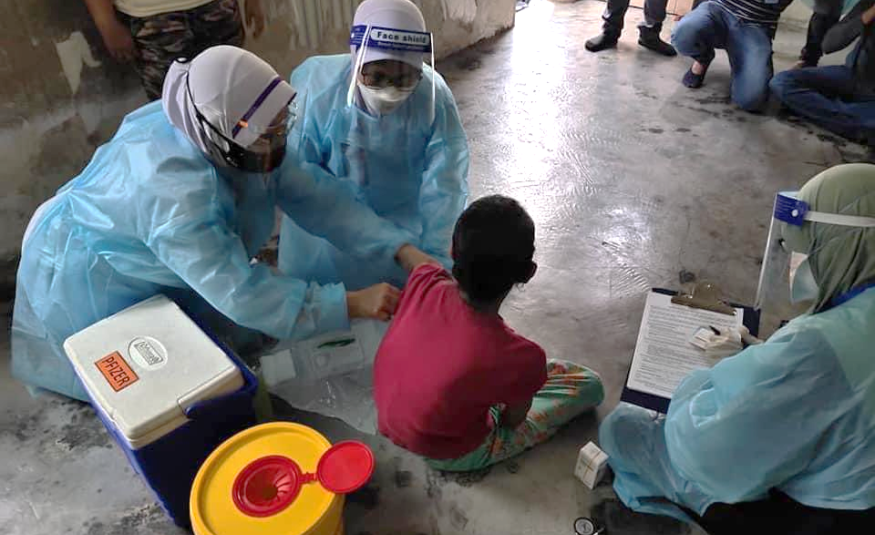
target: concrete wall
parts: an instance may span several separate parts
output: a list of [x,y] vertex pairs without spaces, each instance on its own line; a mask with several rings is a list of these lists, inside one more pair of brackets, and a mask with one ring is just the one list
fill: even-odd
[[[82,169],[95,149],[112,135],[125,113],[144,103],[146,98],[131,67],[115,63],[107,54],[82,0],[0,0],[3,15],[0,19],[0,153],[2,189],[0,199],[0,302],[10,296],[21,238],[30,217],[37,205]],[[247,45],[285,74],[310,55],[348,51],[348,29],[359,0],[262,0],[268,21],[263,36]],[[515,0],[414,0],[422,9],[430,29],[435,33],[437,54],[440,58],[514,25]]]

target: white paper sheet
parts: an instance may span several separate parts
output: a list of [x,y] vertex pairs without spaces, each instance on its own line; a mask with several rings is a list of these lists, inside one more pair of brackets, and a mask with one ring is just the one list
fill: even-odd
[[648,296],[627,384],[629,389],[670,399],[677,386],[690,372],[711,367],[715,362],[707,358],[704,352],[690,344],[690,340],[699,329],[714,327],[721,330],[739,327],[743,324],[744,310],[739,308],[734,316],[672,304],[672,296],[651,292]]

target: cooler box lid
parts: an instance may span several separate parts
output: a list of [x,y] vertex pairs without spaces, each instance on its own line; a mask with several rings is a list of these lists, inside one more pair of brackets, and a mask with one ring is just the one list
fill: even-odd
[[166,435],[186,422],[185,411],[194,403],[234,392],[243,386],[245,380],[237,366],[174,302],[160,295],[137,304],[91,326],[68,338],[64,344],[65,351],[92,398],[134,449],[138,449]]

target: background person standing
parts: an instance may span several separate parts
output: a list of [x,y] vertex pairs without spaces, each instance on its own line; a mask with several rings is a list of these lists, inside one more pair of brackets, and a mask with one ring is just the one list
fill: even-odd
[[[676,51],[671,45],[661,40],[660,34],[666,15],[667,0],[645,0],[644,11],[644,20],[639,25],[639,45],[666,56],[676,56]],[[623,28],[625,15],[628,9],[630,0],[607,0],[607,4],[602,17],[604,21],[603,32],[599,35],[588,40],[585,44],[586,49],[592,52],[596,52],[616,46]]]
[[[165,75],[173,61],[181,57],[192,58],[210,47],[223,44],[242,47],[246,37],[238,0],[84,0],[111,56],[119,62],[134,62],[149,101],[160,99]],[[246,21],[252,29],[252,36],[257,38],[265,27],[261,0],[245,0]]]

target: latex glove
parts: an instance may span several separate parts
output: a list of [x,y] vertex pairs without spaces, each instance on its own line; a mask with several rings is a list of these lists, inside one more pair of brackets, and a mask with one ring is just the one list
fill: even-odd
[[388,321],[394,314],[400,297],[401,291],[391,285],[384,283],[380,283],[359,291],[347,292],[348,313],[350,318],[368,318]]
[[735,328],[721,332],[721,334],[709,333],[705,349],[706,356],[714,360],[721,360],[724,358],[730,357],[742,351],[746,346],[761,344],[763,341],[751,335],[749,331],[744,325],[739,328]]

